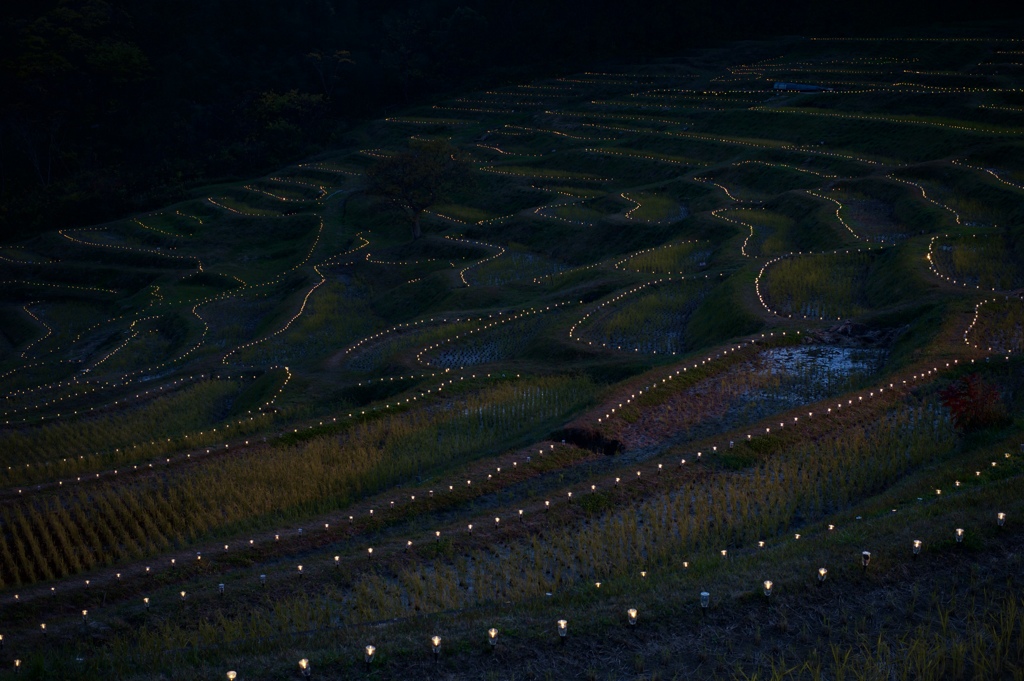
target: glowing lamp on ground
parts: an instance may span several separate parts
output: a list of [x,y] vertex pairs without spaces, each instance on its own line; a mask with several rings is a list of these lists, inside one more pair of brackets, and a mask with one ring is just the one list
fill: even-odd
[[770,580],[765,580],[763,583],[763,591],[766,598],[770,598],[772,594],[773,590],[773,582]]
[[916,558],[920,554],[923,544],[921,540],[913,540],[913,556]]
[[307,679],[311,677],[311,666],[308,659],[304,658],[300,659],[298,663],[300,671],[303,677]]
[[184,602],[186,599],[186,593],[185,591],[181,591],[180,594],[181,601]]
[[87,622],[88,616],[88,611],[86,610],[82,610],[82,614],[83,622]]
[[630,626],[635,626],[637,622],[638,611],[634,608],[627,609],[627,615],[628,621]]
[[495,526],[498,527],[500,523],[500,518],[496,517],[495,518]]
[[495,628],[490,628],[487,633],[488,637],[488,642],[492,649],[496,646],[498,638],[498,630]]
[[871,558],[871,553],[868,551],[863,551],[861,555],[862,566],[865,571],[869,565]]
[[303,566],[298,564],[297,569],[299,577],[301,577],[303,573]]
[[334,561],[335,567],[340,567],[340,556],[334,556]]
[[436,661],[440,653],[441,647],[441,638],[435,635],[431,639],[432,652]]
[[148,597],[144,597],[143,600],[146,610],[148,610],[150,606],[150,600]]
[[375,656],[376,648],[371,645],[367,645],[364,650],[364,659],[367,666],[371,664]]
[[641,578],[646,578],[647,574],[647,571],[641,570],[643,571],[640,571]]
[[1005,523],[1006,518],[1006,514],[1003,512],[999,512],[997,515],[997,523],[998,527],[1003,527]]
[[567,621],[563,619],[557,620],[557,627],[558,633],[563,644],[564,643],[567,635]]
[[963,542],[964,534],[964,530],[961,528],[956,528],[955,533],[956,541],[958,544]]
[[602,583],[600,582],[595,582],[595,587],[599,589],[600,588]]
[[721,555],[723,558],[727,558],[728,554],[727,550],[723,549],[722,551],[721,549]]
[[237,677],[237,672],[232,670],[233,671],[228,671],[226,674],[228,681],[234,681]]
[[822,567],[818,569],[818,579],[819,585],[823,584],[827,577],[828,571],[826,568]]
[[40,625],[41,633],[45,635],[46,633],[46,625],[45,623],[41,623]]

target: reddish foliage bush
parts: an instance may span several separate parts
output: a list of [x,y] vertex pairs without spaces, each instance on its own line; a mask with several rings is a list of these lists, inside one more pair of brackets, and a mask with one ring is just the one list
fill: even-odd
[[969,374],[940,391],[942,402],[950,411],[954,427],[963,432],[970,432],[1005,423],[1008,418],[999,390],[995,387],[984,382],[978,374]]

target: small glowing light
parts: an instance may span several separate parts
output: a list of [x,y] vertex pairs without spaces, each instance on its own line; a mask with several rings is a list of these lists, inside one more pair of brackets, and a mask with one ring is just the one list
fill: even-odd
[[827,576],[828,572],[827,568],[822,567],[818,569],[818,576],[819,584],[824,582]]
[[627,612],[628,621],[631,626],[636,626],[638,611],[634,608],[629,608]]

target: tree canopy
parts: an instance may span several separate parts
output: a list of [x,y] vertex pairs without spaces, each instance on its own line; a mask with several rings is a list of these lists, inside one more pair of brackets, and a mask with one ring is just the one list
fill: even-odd
[[412,236],[414,240],[421,237],[421,216],[424,211],[450,194],[467,177],[468,167],[455,148],[442,141],[417,141],[412,143],[409,150],[380,160],[368,169],[366,173],[369,184],[369,193],[383,198],[407,214],[412,224]]

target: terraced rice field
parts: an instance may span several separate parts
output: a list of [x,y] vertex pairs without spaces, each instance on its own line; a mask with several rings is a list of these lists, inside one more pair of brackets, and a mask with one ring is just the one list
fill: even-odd
[[[26,678],[224,678],[284,678],[305,657],[323,678],[802,678],[854,678],[854,670],[886,669],[886,678],[1017,678],[1023,662],[1019,583],[1023,472],[1022,143],[1011,108],[1024,71],[975,72],[1008,44],[997,38],[955,39],[944,33],[926,41],[784,40],[744,45],[742,64],[717,52],[507,85],[413,108],[359,129],[364,148],[346,147],[248,181],[210,188],[179,204],[84,229],[57,229],[0,251],[0,666],[21,659]],[[422,140],[442,136],[469,159],[467,178],[424,213],[422,239],[410,240],[408,217],[367,191],[366,169]],[[833,91],[805,95],[771,88],[780,79],[826,85]],[[978,384],[968,415],[946,396]],[[427,645],[435,634],[445,643],[435,662]],[[564,619],[572,632],[561,646],[555,622]],[[962,424],[971,413],[984,424],[973,432]]]

